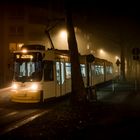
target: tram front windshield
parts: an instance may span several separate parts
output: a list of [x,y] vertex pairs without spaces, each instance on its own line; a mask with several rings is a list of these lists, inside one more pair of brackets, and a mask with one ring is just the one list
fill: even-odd
[[14,80],[20,82],[29,82],[40,81],[42,78],[42,61],[38,60],[34,61],[36,60],[32,61],[31,59],[20,59],[20,61],[15,60],[14,65]]

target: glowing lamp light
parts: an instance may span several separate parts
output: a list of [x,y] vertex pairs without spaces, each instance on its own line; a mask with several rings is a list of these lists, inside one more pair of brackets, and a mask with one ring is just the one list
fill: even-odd
[[32,84],[30,88],[32,89],[30,90],[37,90],[38,89],[38,85],[36,84]]
[[33,59],[33,56],[31,54],[30,59]]
[[67,34],[66,30],[62,30],[60,33],[60,37],[63,39],[66,39],[67,38]]
[[27,50],[25,49],[22,50],[23,53],[27,53]]
[[91,49],[90,48],[89,44],[87,44],[87,50]]
[[23,43],[19,43],[18,46],[20,50],[21,48],[24,44]]
[[12,85],[12,89],[15,90],[18,88],[17,84],[13,83]]
[[120,58],[117,56],[115,56],[116,61],[118,59]]
[[100,49],[100,53],[103,54],[104,54],[104,50]]

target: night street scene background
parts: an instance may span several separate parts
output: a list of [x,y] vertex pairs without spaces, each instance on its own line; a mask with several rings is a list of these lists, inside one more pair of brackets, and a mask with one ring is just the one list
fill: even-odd
[[[39,140],[43,139],[52,140],[71,140],[78,139],[91,140],[93,139],[98,140],[109,139],[107,140],[122,139],[139,139],[140,119],[140,27],[140,11],[138,2],[132,1],[95,1],[85,0],[81,1],[67,0],[58,0],[34,1],[5,1],[0,4],[0,60],[0,128],[0,138],[9,140],[16,139],[32,139]],[[33,44],[34,50],[27,47]],[[36,72],[40,72],[35,75],[31,75]],[[36,78],[41,75],[40,80]],[[23,49],[29,49],[24,52]]]

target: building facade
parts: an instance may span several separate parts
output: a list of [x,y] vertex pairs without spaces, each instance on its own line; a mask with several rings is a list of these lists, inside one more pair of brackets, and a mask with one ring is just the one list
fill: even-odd
[[11,83],[13,72],[12,52],[15,50],[19,50],[23,44],[30,43],[38,43],[47,46],[48,39],[45,33],[45,31],[47,23],[47,18],[48,14],[46,9],[28,6],[22,5],[0,5],[1,10],[0,15],[0,33],[1,31],[0,38],[0,67],[1,65],[0,72],[0,87],[2,87],[6,86]]

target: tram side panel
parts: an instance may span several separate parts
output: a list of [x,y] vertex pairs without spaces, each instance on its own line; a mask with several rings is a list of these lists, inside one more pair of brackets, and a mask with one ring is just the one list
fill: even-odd
[[104,81],[104,73],[105,75],[104,70],[104,62],[102,61],[95,61],[94,66],[93,70],[94,68],[93,72],[93,81],[94,85],[96,85],[100,83],[103,83]]
[[[44,80],[44,88],[43,86],[44,92],[44,98],[46,99],[54,97],[59,97],[64,95],[70,92],[71,92],[71,65],[69,61],[68,60],[68,56],[64,56],[59,54],[55,54],[54,52],[53,58],[51,55],[46,55],[46,58],[44,59],[51,59],[53,67],[48,65],[46,67],[46,74],[47,80],[48,81]],[[44,70],[45,72],[45,67],[44,66]],[[45,73],[44,74],[44,79],[45,77]],[[48,60],[47,62],[49,62]]]
[[58,60],[55,62],[56,66],[55,70],[56,72],[56,80],[55,84],[56,94],[55,93],[56,97],[63,96],[66,92],[66,80],[65,76],[66,78],[65,73],[65,60],[63,59],[64,60],[61,59],[59,60]]
[[105,64],[105,76],[106,74],[105,80],[108,81],[113,79],[113,64],[110,62],[106,61]]
[[54,62],[51,60],[44,60],[43,64],[44,62],[43,77],[43,89],[42,87],[43,91],[43,95],[44,99],[49,99],[47,98],[55,97],[55,87],[54,89],[55,85],[55,77],[54,73],[55,74],[54,70],[55,66],[54,68]]
[[88,70],[89,74],[89,86],[93,86],[99,84],[113,79],[113,64],[110,62],[106,60],[97,58],[96,59],[93,63],[90,64],[88,69],[89,71]]
[[65,70],[66,84],[66,93],[70,93],[71,91],[71,66],[70,62],[66,62],[65,65]]

